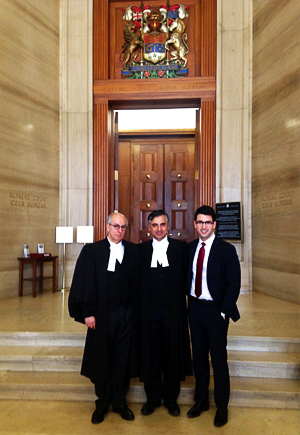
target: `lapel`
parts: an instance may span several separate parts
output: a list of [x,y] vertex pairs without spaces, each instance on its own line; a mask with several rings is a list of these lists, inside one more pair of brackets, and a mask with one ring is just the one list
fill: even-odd
[[135,255],[131,255],[132,251],[130,243],[127,243],[129,242],[123,240],[122,242],[124,247],[124,258],[126,254],[126,256],[128,256],[129,263],[130,265],[131,271],[134,271],[135,269],[136,263],[135,265],[136,259]]
[[107,260],[106,269],[108,264],[110,253],[110,246],[109,242],[106,237],[103,241],[104,242],[103,251],[102,250],[105,259],[107,259]]
[[152,255],[153,251],[152,240],[145,242],[145,249],[146,263],[150,269],[151,265]]
[[174,249],[172,249],[173,244],[173,240],[168,237],[168,240],[169,244],[167,250],[167,256],[169,264],[169,266],[170,268],[172,264],[175,264],[176,257],[176,253]]
[[215,238],[211,247],[211,248],[208,260],[207,269],[207,279],[208,279],[212,270],[213,263],[218,250],[218,244],[220,243],[220,239],[217,239],[215,236]]
[[191,257],[195,258],[194,257],[199,241],[199,238],[196,239],[192,242],[191,243],[192,247],[191,252]]
[[110,250],[110,246],[108,241],[107,238],[106,238],[101,241],[100,240],[101,246],[99,243],[99,248],[98,253],[99,257],[99,262],[96,263],[96,267],[98,268],[98,273],[100,277],[101,275],[101,281],[104,288],[106,287],[107,277],[107,268],[109,260]]
[[191,246],[189,260],[189,269],[192,269],[193,262],[196,250],[199,242],[199,238],[198,238],[191,242]]
[[192,283],[193,267],[193,262],[194,258],[198,243],[199,243],[199,238],[197,238],[189,244],[190,251],[189,252],[189,256],[188,275],[188,284],[189,290],[190,292],[191,281]]

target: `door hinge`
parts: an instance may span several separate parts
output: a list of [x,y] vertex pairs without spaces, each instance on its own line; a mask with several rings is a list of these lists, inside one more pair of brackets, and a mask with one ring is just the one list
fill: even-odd
[[199,178],[199,171],[197,170],[195,170],[195,180],[198,180]]
[[118,181],[118,170],[115,170],[114,173],[114,180],[117,181]]

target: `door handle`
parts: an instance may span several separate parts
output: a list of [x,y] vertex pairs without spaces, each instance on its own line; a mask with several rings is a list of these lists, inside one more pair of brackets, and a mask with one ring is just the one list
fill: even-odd
[[150,179],[151,177],[148,173],[146,176],[147,179]]

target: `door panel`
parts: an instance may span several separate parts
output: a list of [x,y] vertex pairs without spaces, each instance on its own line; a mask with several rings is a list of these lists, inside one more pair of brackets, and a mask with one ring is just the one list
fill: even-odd
[[133,216],[132,241],[137,242],[149,239],[147,218],[149,213],[157,209],[163,208],[163,144],[154,145],[142,144],[134,144],[132,148],[133,161],[132,170],[132,210],[131,215]]
[[129,141],[124,142],[119,140],[118,149],[118,207],[114,208],[127,217],[129,222],[129,226],[125,234],[124,239],[130,241],[131,239],[131,230],[133,226],[131,216],[131,187],[132,183],[131,178],[131,142]]
[[194,158],[195,140],[191,138],[176,137],[167,139],[163,137],[146,138],[141,141],[133,138],[119,143],[119,211],[129,217],[130,227],[126,234],[125,239],[137,243],[151,239],[148,229],[147,219],[151,211],[163,209],[168,213],[170,220],[169,227],[172,238],[188,241],[194,240],[193,218],[195,201]]
[[165,210],[168,214],[170,218],[170,234],[172,234],[172,238],[183,240],[192,240],[194,233],[193,225],[194,201],[194,142],[179,144],[166,144],[164,148],[165,154],[165,181],[164,185],[165,191]]

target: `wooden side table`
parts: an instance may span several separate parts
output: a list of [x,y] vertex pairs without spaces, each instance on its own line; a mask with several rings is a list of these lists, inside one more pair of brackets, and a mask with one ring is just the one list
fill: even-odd
[[[59,256],[46,256],[44,257],[27,257],[29,258],[21,257],[18,258],[19,262],[19,297],[22,297],[23,293],[23,281],[32,281],[32,297],[36,297],[36,286],[37,280],[39,283],[39,292],[43,292],[43,280],[52,278],[52,293],[56,293],[56,260]],[[33,268],[33,276],[30,278],[24,278],[23,275],[24,264],[32,264]],[[52,262],[53,267],[52,272],[52,276],[43,276],[43,267],[44,263],[48,263]],[[37,277],[37,270],[39,264],[39,274]]]

